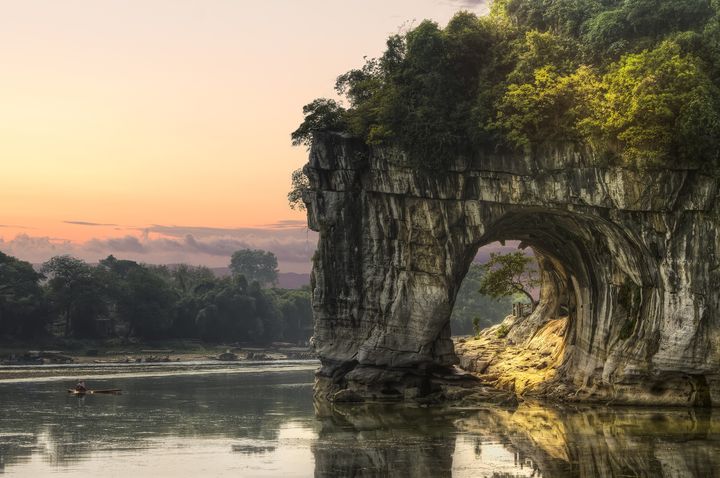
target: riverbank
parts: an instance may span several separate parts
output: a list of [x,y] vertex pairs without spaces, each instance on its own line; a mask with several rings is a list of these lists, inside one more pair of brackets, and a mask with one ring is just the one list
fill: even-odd
[[78,380],[86,380],[89,385],[104,382],[113,386],[100,388],[113,388],[117,386],[116,380],[129,378],[148,377],[164,377],[186,375],[201,375],[258,373],[282,371],[314,371],[320,363],[315,360],[299,360],[280,359],[265,361],[240,361],[226,362],[214,360],[206,360],[148,363],[84,363],[53,365],[20,365],[0,366],[0,384],[14,383],[56,381],[67,382],[66,386],[73,386]]
[[[191,364],[202,362],[232,363],[237,362],[261,362],[287,360],[312,360],[317,357],[309,348],[279,343],[272,344],[263,347],[240,344],[211,344],[178,341],[145,343],[128,343],[85,341],[56,341],[38,344],[12,343],[0,343],[0,378],[4,377],[6,369],[15,370],[21,369],[33,370],[32,367],[58,365],[94,365],[184,363]],[[51,366],[45,370],[52,370]]]

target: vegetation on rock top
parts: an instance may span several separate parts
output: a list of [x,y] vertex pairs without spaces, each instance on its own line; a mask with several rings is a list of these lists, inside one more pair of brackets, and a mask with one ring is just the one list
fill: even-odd
[[428,19],[404,33],[389,37],[384,55],[338,77],[335,90],[346,99],[345,105],[331,99],[317,99],[304,107],[305,120],[292,135],[293,144],[311,144],[313,131],[326,130],[346,132],[365,139],[370,144],[394,144],[405,150],[413,168],[444,170],[452,159],[499,152],[529,154],[549,146],[571,144],[590,149],[598,162],[642,169],[672,167],[713,169],[718,166],[720,135],[720,0],[495,0],[491,13],[482,17],[459,11],[444,28]]

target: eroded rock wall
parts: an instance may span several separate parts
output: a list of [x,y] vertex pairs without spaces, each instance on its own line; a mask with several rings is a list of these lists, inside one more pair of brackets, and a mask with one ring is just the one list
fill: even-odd
[[589,153],[570,149],[549,151],[533,157],[481,157],[470,162],[459,160],[447,173],[425,174],[403,166],[403,152],[390,148],[370,147],[355,139],[336,134],[317,135],[306,169],[311,189],[305,194],[310,228],[321,233],[313,271],[313,304],[315,316],[315,346],[322,362],[316,387],[317,394],[328,397],[345,388],[376,398],[404,396],[408,388],[420,393],[432,389],[432,378],[457,361],[450,338],[449,319],[458,288],[479,246],[498,240],[521,240],[549,259],[562,290],[548,286],[539,306],[548,321],[562,308],[569,316],[563,363],[559,370],[558,386],[570,387],[588,399],[611,399],[621,402],[696,404],[720,403],[720,253],[718,179],[692,170],[663,170],[643,174],[619,168],[598,167]]

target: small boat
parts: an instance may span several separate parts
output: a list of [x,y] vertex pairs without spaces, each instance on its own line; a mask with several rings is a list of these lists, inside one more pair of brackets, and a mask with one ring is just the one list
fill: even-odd
[[74,389],[68,389],[67,392],[71,394],[80,396],[81,395],[105,394],[121,394],[122,390],[120,389],[115,389],[93,390],[87,390],[83,391]]

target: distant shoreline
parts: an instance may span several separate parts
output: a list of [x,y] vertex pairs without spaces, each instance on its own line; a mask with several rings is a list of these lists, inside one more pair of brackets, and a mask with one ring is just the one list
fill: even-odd
[[295,360],[291,359],[274,359],[276,360],[256,361],[248,360],[227,362],[206,360],[197,360],[157,363],[79,363],[60,365],[30,365],[0,366],[0,385],[47,381],[64,381],[73,382],[78,380],[97,381],[111,381],[126,378],[176,376],[177,375],[199,375],[249,373],[269,373],[296,370],[315,370],[319,365],[319,361],[312,359]]
[[315,353],[306,346],[297,346],[290,344],[273,344],[266,347],[242,344],[207,344],[181,341],[125,344],[88,341],[69,341],[65,342],[51,342],[40,344],[14,343],[0,344],[0,380],[12,377],[18,377],[21,370],[28,376],[52,375],[53,370],[67,366],[89,365],[94,366],[145,365],[149,366],[162,364],[183,366],[234,364],[256,364],[262,362],[268,362],[317,359]]

